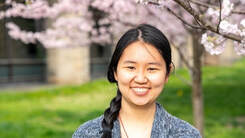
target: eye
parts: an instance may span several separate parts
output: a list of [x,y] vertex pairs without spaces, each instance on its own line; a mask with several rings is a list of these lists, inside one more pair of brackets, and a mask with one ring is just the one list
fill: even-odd
[[151,71],[155,71],[159,69],[157,68],[149,68],[146,70]]
[[136,68],[133,66],[127,66],[126,68],[130,70],[134,70]]

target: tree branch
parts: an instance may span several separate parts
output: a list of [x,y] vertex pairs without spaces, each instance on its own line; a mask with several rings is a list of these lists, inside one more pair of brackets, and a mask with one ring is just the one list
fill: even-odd
[[184,3],[183,0],[174,0],[176,3],[182,7],[188,12],[201,23],[204,28],[210,31],[218,34],[226,38],[236,41],[240,43],[242,38],[239,36],[231,34],[222,34],[218,32],[217,31],[216,27],[212,26],[211,23],[210,23],[206,20],[204,19],[196,12],[191,8]]
[[173,11],[169,8],[165,6],[163,7],[169,12],[176,17],[184,24],[191,27],[191,28],[204,30],[206,28],[201,28],[203,27],[193,25],[184,20],[183,18],[179,16]]
[[[184,63],[188,69],[189,70],[193,71],[192,70],[194,69],[187,60],[180,48],[175,45],[174,43],[170,42],[172,45],[170,46],[172,46],[177,50],[179,54],[181,59]],[[191,86],[192,82],[191,84],[191,81],[190,81],[179,75],[178,76],[175,72],[176,77],[182,81],[183,82],[190,86]]]
[[219,28],[222,18],[222,0],[219,0],[219,4],[220,8],[219,13],[219,21],[217,27],[217,31],[219,34]]
[[209,4],[196,0],[189,0],[190,2],[199,6],[201,6],[207,8],[217,8],[217,6]]
[[[205,30],[205,29],[220,35],[224,37],[238,42],[241,43],[242,38],[239,36],[232,34],[221,34],[221,33],[217,31],[217,26],[213,27],[209,21],[204,19],[201,15],[192,9],[191,7],[187,6],[185,2],[183,2],[187,0],[172,0],[175,2],[180,6],[186,10],[187,12],[193,16],[193,18],[199,22],[201,26],[197,28],[205,28],[201,30]],[[159,6],[161,4],[154,2],[150,1],[152,2],[147,3],[150,4]],[[177,16],[175,16],[179,18],[182,22],[184,21],[181,17]],[[190,25],[189,22],[188,24],[192,27],[193,26],[196,30],[196,26]],[[168,7],[167,10],[169,9]],[[173,13],[176,15],[174,12]],[[185,23],[186,23],[188,22],[184,22]],[[166,7],[165,5],[164,7]],[[170,9],[169,11],[171,11]]]
[[231,12],[234,14],[244,14],[245,16],[245,11],[240,11],[232,10]]
[[[189,0],[187,2],[189,7],[193,10],[192,6],[191,5]],[[201,25],[198,20],[197,21],[195,17],[194,19],[199,26],[201,26]]]
[[[204,30],[205,28],[198,26],[193,25],[189,23],[183,19],[173,11],[169,8],[167,6],[163,6],[167,11],[176,17],[184,24],[190,27],[195,29],[199,29]],[[160,4],[153,2],[150,1],[148,4],[158,6],[160,6]]]
[[177,50],[179,54],[181,59],[189,70],[193,70],[193,68],[187,60],[180,48],[175,45],[171,42],[173,47]]
[[[211,8],[215,9],[219,6],[209,4],[196,0],[188,0],[192,3],[206,8]],[[232,10],[231,13],[234,14],[245,14],[245,11]]]

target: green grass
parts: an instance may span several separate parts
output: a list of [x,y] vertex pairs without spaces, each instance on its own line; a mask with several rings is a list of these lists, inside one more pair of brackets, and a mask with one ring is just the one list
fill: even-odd
[[[108,83],[105,79],[101,79],[79,86],[64,86],[56,88],[50,88],[24,92],[0,92],[0,138],[54,138],[71,137],[72,134],[79,125],[86,121],[94,118],[102,114],[105,108],[109,106],[110,99],[115,96],[116,86]],[[241,60],[230,67],[207,67],[203,68],[203,85],[205,105],[205,136],[208,138],[238,138],[245,137],[245,60]],[[191,88],[178,79],[174,74],[170,78],[169,82],[165,87],[164,92],[159,96],[158,100],[170,113],[182,119],[192,122]],[[176,74],[183,76],[187,79],[189,79],[187,71],[182,69],[176,71]]]

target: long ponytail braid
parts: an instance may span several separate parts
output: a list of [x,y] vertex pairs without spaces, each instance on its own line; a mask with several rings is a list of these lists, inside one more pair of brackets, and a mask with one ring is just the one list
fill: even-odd
[[117,119],[121,106],[121,100],[122,96],[120,91],[118,88],[117,93],[116,97],[115,97],[111,100],[110,107],[105,110],[104,114],[104,118],[102,122],[103,133],[101,138],[110,138],[112,137],[112,133],[113,125],[114,121]]

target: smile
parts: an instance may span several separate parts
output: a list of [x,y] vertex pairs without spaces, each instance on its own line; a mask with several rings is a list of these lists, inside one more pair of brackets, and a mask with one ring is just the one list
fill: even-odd
[[148,91],[148,88],[132,88],[134,91],[139,92],[143,92],[141,93]]
[[147,94],[149,92],[150,88],[140,88],[136,87],[138,88],[134,87],[136,88],[132,88],[133,92],[137,95],[139,96],[143,96]]

